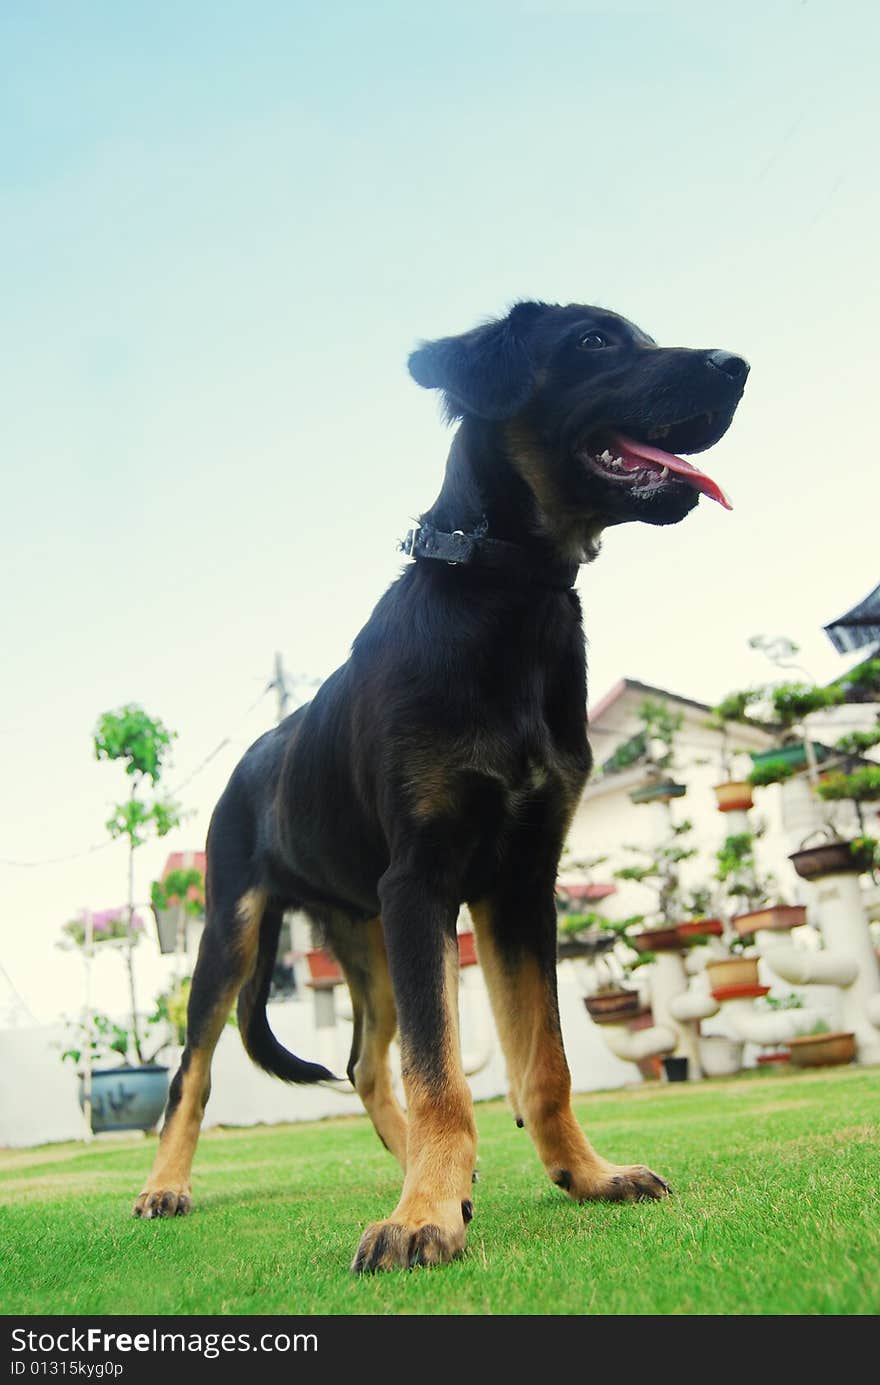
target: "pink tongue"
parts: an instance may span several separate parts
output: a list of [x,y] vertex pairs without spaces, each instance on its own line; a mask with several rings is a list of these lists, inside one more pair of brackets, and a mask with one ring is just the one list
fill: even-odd
[[716,482],[707,476],[697,468],[681,458],[645,443],[639,442],[619,433],[612,433],[612,441],[623,461],[635,470],[642,462],[647,461],[683,477],[694,487],[729,510],[733,508],[726,496]]

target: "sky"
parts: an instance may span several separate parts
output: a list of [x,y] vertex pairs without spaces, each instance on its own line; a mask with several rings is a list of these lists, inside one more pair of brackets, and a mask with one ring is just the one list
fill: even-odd
[[[821,629],[878,584],[878,474],[872,433],[878,308],[876,155],[880,125],[875,67],[880,13],[870,2],[622,3],[300,3],[278,0],[6,4],[0,13],[0,252],[2,256],[3,678],[0,712],[3,932],[0,1021],[17,999],[41,1023],[80,1005],[79,962],[56,948],[61,924],[81,907],[106,908],[125,899],[125,848],[106,845],[105,818],[126,787],[121,769],[92,759],[91,734],[100,713],[134,700],[179,732],[166,781],[188,813],[182,829],[137,853],[136,895],[145,900],[170,850],[202,847],[212,807],[240,754],[275,718],[268,683],[276,650],[304,689],[334,669],[403,561],[395,545],[438,492],[450,437],[434,397],[409,380],[405,359],[418,340],[465,330],[523,298],[602,304],[631,318],[664,345],[726,348],[747,356],[753,370],[733,428],[704,463],[735,503],[730,514],[706,500],[677,528],[618,527],[579,580],[589,644],[591,700],[626,675],[707,702],[775,673],[746,642],[757,633],[789,635],[814,678],[833,678],[846,666]],[[106,958],[97,997],[109,1005],[122,976]],[[165,974],[144,945],[142,989]]]

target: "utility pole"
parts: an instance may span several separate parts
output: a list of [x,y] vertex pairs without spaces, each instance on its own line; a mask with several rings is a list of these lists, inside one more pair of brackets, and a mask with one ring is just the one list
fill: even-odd
[[276,692],[276,704],[277,708],[276,719],[278,724],[287,716],[290,697],[283,667],[282,656],[280,652],[276,652],[274,664],[274,675],[269,684],[269,688],[274,688]]

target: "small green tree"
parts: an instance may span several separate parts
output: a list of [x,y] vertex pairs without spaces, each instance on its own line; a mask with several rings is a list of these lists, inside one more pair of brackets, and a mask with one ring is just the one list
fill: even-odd
[[679,868],[682,863],[698,854],[696,848],[685,846],[683,840],[692,830],[692,822],[685,820],[677,824],[670,822],[668,833],[662,842],[653,848],[626,845],[624,849],[643,858],[643,863],[622,867],[614,871],[615,878],[645,885],[653,890],[657,899],[655,918],[656,924],[672,926],[694,912],[682,887]]
[[124,837],[128,842],[128,945],[125,949],[130,998],[132,1043],[139,1063],[144,1061],[138,1017],[133,954],[137,937],[134,926],[134,854],[153,834],[162,838],[180,823],[179,807],[170,799],[147,791],[147,780],[155,791],[160,781],[175,733],[167,729],[159,718],[152,718],[137,704],[127,704],[121,708],[102,715],[93,734],[93,748],[97,760],[121,761],[131,781],[128,798],[124,802],[115,804],[105,826],[113,839]]

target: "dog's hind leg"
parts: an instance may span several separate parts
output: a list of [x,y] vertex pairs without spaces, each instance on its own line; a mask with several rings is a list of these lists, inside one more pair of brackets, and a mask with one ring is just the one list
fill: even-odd
[[472,1099],[461,1064],[458,1025],[458,953],[455,932],[458,904],[456,869],[445,871],[431,852],[410,851],[404,859],[394,862],[379,884],[383,926],[401,1034],[402,1070],[407,1102],[406,1176],[398,1204],[389,1218],[366,1228],[351,1268],[358,1272],[436,1265],[451,1260],[464,1249],[467,1225],[473,1214],[472,1181],[476,1144]]
[[529,888],[528,871],[519,872],[513,866],[496,896],[471,906],[480,959],[507,1064],[515,1110],[527,1128],[551,1180],[577,1202],[594,1199],[625,1200],[663,1197],[669,1190],[666,1182],[643,1165],[618,1166],[600,1157],[587,1140],[570,1107],[571,1082],[560,1030],[556,985],[556,919],[552,880],[540,893]]
[[212,1055],[239,991],[254,969],[258,953],[260,928],[267,902],[264,892],[253,888],[234,898],[228,895],[214,906],[209,892],[208,919],[192,981],[187,1019],[187,1039],[179,1070],[172,1081],[166,1114],[153,1169],[133,1208],[136,1216],[147,1218],[183,1215],[191,1208],[191,1168],[205,1107],[210,1093]]
[[397,1016],[381,921],[375,918],[366,923],[350,923],[326,928],[329,941],[346,977],[351,996],[354,1018],[354,1034],[347,1072],[365,1107],[383,1144],[406,1169],[406,1118],[394,1093],[388,1055],[388,1050],[397,1028]]

